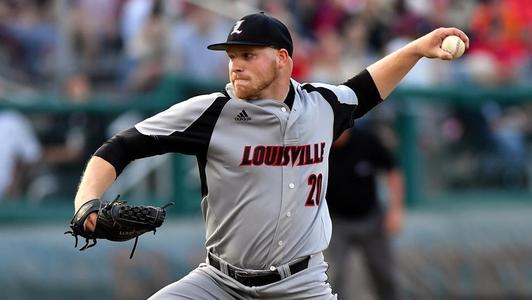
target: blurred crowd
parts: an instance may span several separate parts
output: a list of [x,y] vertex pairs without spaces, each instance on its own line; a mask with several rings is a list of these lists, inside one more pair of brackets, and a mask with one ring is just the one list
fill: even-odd
[[[514,86],[531,86],[532,79],[532,0],[251,0],[245,1],[123,0],[0,0],[0,98],[17,99],[17,93],[36,96],[48,90],[54,98],[75,103],[90,101],[101,94],[126,103],[130,97],[160,89],[163,81],[169,74],[195,82],[225,82],[227,75],[227,60],[224,53],[208,51],[205,46],[225,39],[234,19],[250,12],[261,10],[276,16],[289,26],[294,40],[294,78],[299,81],[341,83],[384,55],[439,26],[454,26],[462,29],[471,37],[471,46],[464,57],[450,63],[421,61],[405,79],[403,85],[429,87],[449,85],[499,87]],[[426,112],[437,121],[434,127],[450,147],[458,147],[472,137],[488,143],[509,159],[498,163],[505,166],[511,165],[514,171],[525,160],[531,133],[530,105],[507,107],[486,100],[487,105],[476,111],[452,107],[444,112]],[[66,116],[31,116],[37,147],[32,155],[19,154],[29,162],[46,161],[45,175],[50,166],[63,171],[71,166],[73,171],[64,176],[70,180],[57,185],[65,186],[78,179],[82,161],[95,150],[91,145],[97,145],[111,133],[109,120],[101,118],[94,119],[82,112]],[[34,176],[33,187],[36,195],[44,195],[50,179]],[[133,123],[138,116],[120,124],[120,128]],[[15,172],[15,167],[0,170],[8,173]],[[61,192],[68,195],[75,187],[75,181],[70,189]],[[423,129],[431,135],[431,125]],[[499,172],[492,167],[489,172]]]
[[[439,26],[456,26],[467,32],[471,38],[471,45],[458,79],[453,71],[442,74],[443,70],[420,70],[416,77],[423,84],[440,84],[442,80],[448,82],[468,80],[474,83],[495,85],[528,84],[531,72],[530,53],[532,49],[532,2],[525,0],[482,0],[470,1],[448,0],[258,0],[240,1],[130,0],[7,0],[0,2],[1,69],[3,77],[21,83],[49,87],[54,84],[61,84],[68,97],[82,98],[93,89],[109,89],[113,91],[144,91],[155,87],[158,79],[166,73],[176,73],[192,78],[211,80],[216,79],[226,80],[226,64],[224,54],[207,52],[206,44],[224,39],[233,19],[251,11],[261,10],[271,13],[289,25],[295,41],[295,78],[302,81],[324,80],[330,82],[340,82],[384,54]],[[238,3],[246,4],[245,9],[232,9],[231,16],[222,13]]]

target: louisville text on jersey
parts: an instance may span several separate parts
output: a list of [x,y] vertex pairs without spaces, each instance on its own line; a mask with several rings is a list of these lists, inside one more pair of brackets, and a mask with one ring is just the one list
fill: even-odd
[[315,164],[323,162],[325,143],[324,142],[311,145],[310,144],[302,145],[292,145],[282,146],[276,145],[266,146],[262,145],[256,146],[245,146],[243,152],[242,160],[240,166],[260,166],[264,165],[269,166],[277,166],[298,165],[296,166]]

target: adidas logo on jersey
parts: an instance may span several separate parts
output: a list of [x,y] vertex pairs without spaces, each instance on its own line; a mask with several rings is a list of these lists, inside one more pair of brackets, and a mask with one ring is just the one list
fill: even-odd
[[251,119],[248,115],[245,110],[243,110],[235,116],[234,120],[237,121],[241,122],[244,121],[250,121]]

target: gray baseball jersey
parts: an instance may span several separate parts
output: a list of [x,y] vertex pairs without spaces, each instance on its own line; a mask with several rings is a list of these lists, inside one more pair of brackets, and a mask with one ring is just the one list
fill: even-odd
[[247,269],[268,269],[311,254],[319,253],[327,247],[331,234],[331,222],[324,197],[327,183],[329,149],[333,140],[345,129],[351,127],[354,119],[361,116],[381,101],[374,83],[367,71],[362,72],[342,85],[313,84],[301,84],[292,79],[289,95],[284,102],[269,99],[253,100],[242,100],[235,97],[230,83],[224,91],[191,98],[139,123],[135,127],[115,136],[95,153],[114,165],[118,173],[131,161],[138,158],[169,152],[177,152],[195,155],[198,161],[202,186],[202,210],[206,225],[206,245],[207,249],[232,265]]

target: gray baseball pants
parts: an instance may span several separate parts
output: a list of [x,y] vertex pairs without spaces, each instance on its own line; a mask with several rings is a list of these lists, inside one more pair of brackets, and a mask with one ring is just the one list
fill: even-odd
[[311,256],[308,268],[274,283],[262,286],[249,287],[244,285],[211,266],[206,263],[202,263],[195,269],[187,275],[178,281],[168,285],[160,290],[148,299],[151,300],[190,299],[197,300],[231,300],[235,299],[242,300],[258,299],[281,300],[336,300],[337,296],[332,294],[332,290],[327,280],[326,270],[328,266],[324,259],[322,253]]

